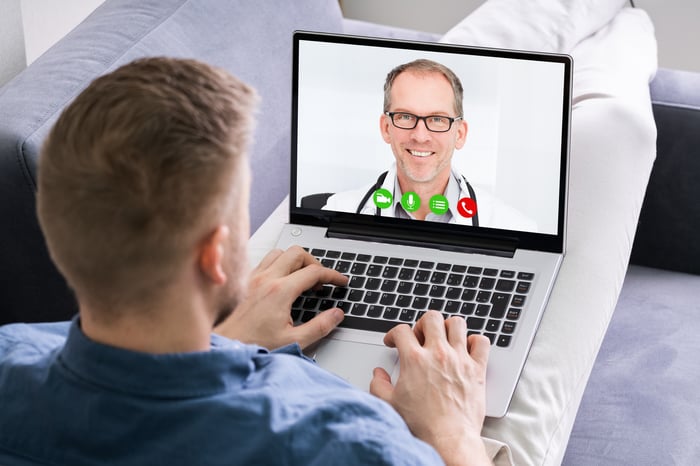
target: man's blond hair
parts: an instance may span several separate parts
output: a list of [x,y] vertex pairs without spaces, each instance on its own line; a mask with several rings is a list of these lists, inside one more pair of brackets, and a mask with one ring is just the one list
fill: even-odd
[[246,152],[251,137],[256,96],[253,90],[223,70],[192,60],[161,58],[148,58],[135,61],[95,80],[62,113],[43,146],[38,169],[38,215],[52,258],[80,299],[106,309],[148,301],[182,269],[197,244],[221,215],[229,197],[243,182],[242,171],[248,170]]

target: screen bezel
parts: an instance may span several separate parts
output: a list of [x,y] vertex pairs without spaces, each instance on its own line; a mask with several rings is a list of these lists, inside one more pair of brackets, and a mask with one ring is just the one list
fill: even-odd
[[[291,223],[328,227],[337,222],[347,225],[357,224],[363,229],[378,227],[385,231],[395,231],[399,237],[405,235],[406,222],[410,222],[411,229],[418,236],[428,238],[432,236],[452,236],[466,245],[475,242],[492,242],[505,238],[517,244],[517,248],[560,253],[565,251],[568,184],[570,126],[571,120],[571,89],[573,61],[569,55],[477,47],[438,43],[422,42],[299,31],[295,31],[293,38],[292,100],[291,137],[291,168],[289,217]],[[443,53],[500,57],[521,60],[540,61],[560,63],[564,65],[564,84],[562,104],[560,179],[558,206],[557,234],[551,234],[430,222],[421,222],[390,217],[303,208],[295,205],[297,200],[298,124],[297,115],[299,104],[299,63],[300,43],[306,41],[345,44]]]

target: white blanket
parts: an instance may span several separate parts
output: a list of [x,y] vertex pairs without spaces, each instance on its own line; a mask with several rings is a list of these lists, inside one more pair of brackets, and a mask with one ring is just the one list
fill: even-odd
[[560,464],[587,381],[616,304],[625,275],[639,213],[656,151],[656,132],[650,101],[648,84],[656,71],[657,55],[653,27],[647,15],[641,10],[624,7],[624,0],[490,0],[446,34],[442,40],[451,43],[568,53],[574,57],[574,77],[567,252],[557,281],[507,415],[501,419],[486,419],[483,435],[507,445],[487,442],[497,464]]

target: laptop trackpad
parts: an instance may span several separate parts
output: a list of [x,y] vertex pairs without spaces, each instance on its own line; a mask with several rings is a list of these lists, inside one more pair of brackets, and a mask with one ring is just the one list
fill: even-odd
[[374,367],[383,367],[392,377],[398,361],[398,353],[395,349],[380,345],[333,339],[323,339],[319,344],[313,356],[319,366],[339,376],[361,390],[368,391],[372,377]]

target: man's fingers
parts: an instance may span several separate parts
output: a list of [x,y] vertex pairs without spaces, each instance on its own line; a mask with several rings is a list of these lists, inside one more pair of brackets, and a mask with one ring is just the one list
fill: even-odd
[[438,311],[429,311],[421,317],[415,325],[414,330],[418,338],[423,340],[424,346],[429,346],[434,342],[446,339],[445,319]]
[[373,377],[370,383],[370,393],[379,398],[387,402],[391,399],[394,388],[389,375],[383,368],[378,367],[373,370]]
[[309,265],[316,264],[320,264],[314,257],[299,246],[292,246],[281,254],[268,266],[268,270],[272,272],[277,276],[285,276],[290,274]]
[[488,338],[482,335],[470,335],[467,341],[469,354],[475,361],[483,367],[486,367],[488,360],[491,346],[490,341]]
[[467,330],[466,321],[460,317],[451,317],[445,321],[445,323],[447,334],[447,340],[452,347],[456,349],[464,349],[467,345]]
[[293,331],[294,340],[304,349],[329,334],[343,320],[344,316],[343,311],[338,308],[331,308],[319,314],[307,322],[294,328]]
[[279,256],[283,254],[283,251],[280,249],[273,249],[265,255],[263,259],[260,262],[255,268],[252,273],[255,273],[267,269]]
[[319,264],[313,264],[304,267],[289,275],[289,278],[294,281],[296,294],[298,295],[305,291],[314,287],[320,283],[324,284],[329,283],[338,286],[345,286],[348,282],[348,278],[344,275],[332,269],[326,268]]

